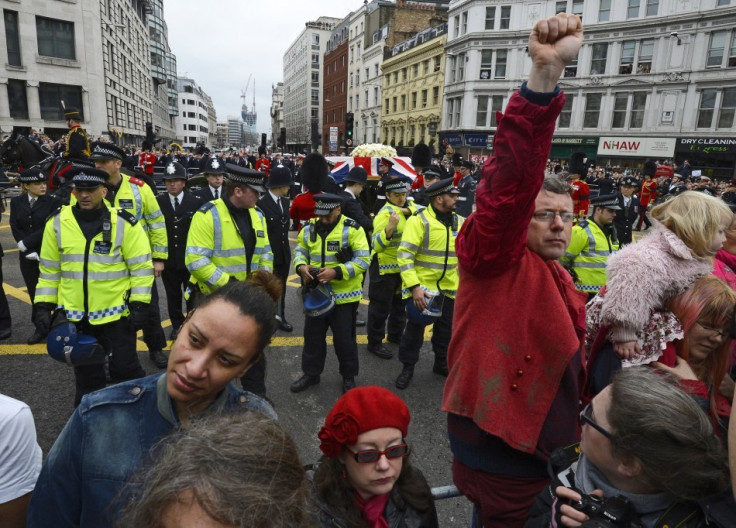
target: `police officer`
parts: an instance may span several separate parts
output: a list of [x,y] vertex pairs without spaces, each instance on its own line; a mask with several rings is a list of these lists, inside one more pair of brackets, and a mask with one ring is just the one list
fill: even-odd
[[373,227],[373,220],[364,212],[363,207],[358,199],[361,194],[367,185],[368,173],[362,166],[353,166],[345,178],[345,189],[341,194],[345,200],[342,205],[342,214],[358,223],[364,230],[369,238]]
[[[187,239],[185,262],[191,275],[189,288],[191,305],[196,307],[196,296],[214,291],[232,280],[244,280],[250,272],[257,270],[273,271],[273,256],[269,242],[267,222],[263,213],[256,205],[260,194],[264,192],[265,173],[233,164],[226,164],[228,179],[226,185],[226,197],[204,203],[192,219]],[[240,380],[244,389],[259,395],[265,395],[265,357],[250,368]]]
[[471,161],[465,160],[461,162],[460,171],[461,177],[458,186],[458,200],[456,209],[456,213],[466,218],[472,213],[475,195],[475,191],[477,184],[477,180],[473,172],[474,166]]
[[383,359],[391,359],[394,354],[382,344],[386,331],[386,323],[388,319],[388,341],[396,344],[400,343],[406,324],[406,314],[402,297],[402,282],[397,257],[397,252],[408,219],[417,209],[415,204],[407,199],[407,188],[402,180],[395,178],[386,183],[386,204],[375,217],[373,223],[373,256],[370,267],[369,300],[367,327],[368,341],[368,351]]
[[411,196],[415,204],[415,205],[425,207],[429,205],[429,200],[426,196],[426,189],[440,180],[444,172],[439,166],[431,166],[424,169],[422,175],[423,179],[423,183],[422,187],[412,192]]
[[185,319],[182,309],[183,292],[188,286],[190,275],[185,264],[185,256],[187,236],[193,215],[199,209],[203,202],[197,197],[185,189],[187,178],[186,168],[177,162],[170,162],[164,169],[163,179],[167,192],[156,197],[165,220],[169,245],[168,257],[161,275],[166,293],[168,312],[172,327],[170,338],[173,342],[176,338],[179,330]]
[[639,198],[634,194],[638,186],[638,181],[634,178],[630,176],[626,176],[621,180],[620,191],[616,194],[618,205],[621,209],[616,215],[614,222],[620,246],[621,247],[632,242],[632,233],[634,225],[639,215]]
[[[36,287],[39,277],[39,264],[42,238],[46,219],[61,205],[59,201],[46,193],[47,177],[38,166],[24,170],[20,175],[19,179],[23,193],[10,200],[10,225],[13,236],[18,245],[20,261],[20,268],[32,305],[34,301]],[[32,318],[35,328],[34,333],[28,338],[27,343],[32,344],[41,343],[46,337],[45,329],[39,326],[35,308],[32,308]]]
[[391,178],[390,172],[394,164],[393,161],[386,157],[382,157],[379,162],[378,167],[378,173],[380,177],[380,180],[377,185],[376,192],[376,201],[373,207],[373,212],[376,213],[385,205],[386,201],[385,191],[384,187],[386,182]]
[[606,267],[608,259],[619,247],[616,231],[613,222],[620,209],[616,195],[611,194],[592,198],[593,213],[590,218],[580,220],[572,229],[571,240],[563,256],[560,260],[563,265],[572,272],[578,290],[588,294],[589,299],[596,295],[606,281]]
[[279,329],[286,332],[293,332],[293,327],[285,318],[285,307],[286,283],[289,275],[291,259],[291,250],[288,237],[290,220],[289,213],[289,207],[290,203],[288,197],[291,186],[291,172],[284,165],[276,165],[271,170],[265,185],[268,192],[263,194],[257,203],[258,208],[263,212],[267,225],[268,236],[273,257],[273,266],[274,274],[280,278],[283,288],[276,316]]
[[[96,167],[108,173],[106,200],[115,208],[125,210],[136,218],[148,236],[151,247],[155,277],[159,277],[164,268],[164,264],[168,257],[168,243],[165,220],[152,190],[144,181],[121,172],[122,163],[125,157],[125,152],[112,143],[96,142],[92,144],[92,154],[89,158],[94,161]],[[151,293],[150,314],[143,328],[143,339],[148,348],[151,361],[159,368],[165,368],[168,360],[163,350],[166,346],[166,339],[162,328],[157,289],[154,281]],[[125,327],[120,325],[121,331],[136,332],[131,326]]]
[[85,130],[81,127],[82,117],[80,111],[75,108],[69,108],[64,113],[64,117],[69,131],[66,138],[66,145],[65,150],[62,154],[62,158],[81,161],[87,160],[90,156],[90,143],[89,138]]
[[[408,292],[403,296],[416,310],[409,309],[410,313],[418,313],[433,308],[441,308],[441,314],[433,323],[432,346],[435,356],[433,372],[444,376],[448,376],[447,351],[450,340],[455,297],[458,284],[457,259],[455,252],[455,240],[464,219],[454,212],[458,194],[451,177],[438,181],[424,191],[430,201],[430,205],[407,220],[397,254],[397,258],[404,290]],[[398,389],[405,389],[410,383],[424,338],[425,322],[410,317],[399,347],[399,358],[404,367],[394,383]]]
[[310,220],[299,233],[294,260],[295,270],[305,285],[315,282],[328,285],[334,293],[335,307],[330,313],[317,317],[309,316],[305,318],[302,364],[303,375],[289,386],[292,392],[297,393],[319,383],[326,357],[326,336],[328,328],[332,330],[334,346],[343,380],[343,393],[355,387],[355,377],[358,373],[359,367],[355,327],[357,307],[362,297],[362,283],[363,275],[369,264],[369,246],[364,232],[356,222],[342,215],[341,206],[344,197],[332,194],[322,193],[315,196],[315,219]]
[[223,194],[224,190],[223,184],[225,172],[225,163],[222,159],[215,157],[207,157],[202,160],[198,175],[204,175],[208,185],[203,186],[199,191],[194,194],[204,202],[224,198]]
[[[48,332],[52,312],[58,305],[62,308],[68,320],[76,323],[79,331],[96,337],[109,356],[110,377],[115,380],[133,379],[145,376],[135,348],[135,336],[125,339],[129,334],[118,332],[118,328],[130,313],[135,327],[140,327],[148,316],[152,284],[154,279],[150,245],[145,232],[135,216],[122,209],[117,210],[105,204],[107,172],[89,167],[74,167],[71,174],[77,200],[75,205],[63,206],[46,222],[41,248],[40,276],[34,301],[43,327]],[[79,403],[83,395],[104,387],[106,380],[104,364],[75,366],[76,391],[75,406]]]

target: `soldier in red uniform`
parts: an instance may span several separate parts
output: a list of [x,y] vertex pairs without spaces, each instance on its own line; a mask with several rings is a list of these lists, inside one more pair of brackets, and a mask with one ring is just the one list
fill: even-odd
[[576,218],[581,219],[587,218],[589,207],[590,190],[588,185],[583,179],[583,175],[587,174],[586,154],[582,152],[576,152],[571,155],[568,165],[568,169],[570,174],[570,184],[572,188],[572,195],[574,211]]
[[290,216],[298,225],[299,231],[304,222],[316,217],[314,213],[315,202],[313,196],[322,192],[327,181],[328,177],[328,170],[326,158],[318,153],[312,153],[305,157],[299,171],[305,191],[294,198],[289,211]]
[[266,173],[267,178],[270,171],[271,164],[270,160],[266,156],[266,151],[264,147],[259,147],[259,157],[257,161],[256,159],[255,165],[255,169]]
[[138,165],[140,166],[143,173],[152,176],[154,173],[154,166],[157,160],[156,156],[152,152],[153,146],[150,141],[145,140],[142,145],[142,152],[139,157],[139,161]]
[[644,165],[642,172],[644,180],[641,186],[641,190],[639,198],[640,202],[640,216],[636,227],[636,231],[640,231],[643,222],[647,229],[652,225],[646,214],[648,207],[653,204],[657,196],[657,184],[653,177],[657,170],[656,164],[651,161],[647,161]]

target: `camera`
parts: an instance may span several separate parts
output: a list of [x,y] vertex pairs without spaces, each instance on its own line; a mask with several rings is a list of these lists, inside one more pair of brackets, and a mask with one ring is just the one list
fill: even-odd
[[569,503],[573,508],[586,514],[590,518],[581,525],[587,528],[614,528],[618,527],[633,528],[637,528],[645,526],[638,520],[638,516],[634,508],[629,499],[622,495],[618,495],[613,497],[604,499],[594,495],[583,494],[580,490],[576,490],[581,496],[581,501],[570,501]]

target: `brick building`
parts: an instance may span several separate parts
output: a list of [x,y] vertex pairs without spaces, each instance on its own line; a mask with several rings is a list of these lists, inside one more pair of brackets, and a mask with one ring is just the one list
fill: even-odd
[[348,50],[349,15],[345,20],[336,26],[327,43],[323,61],[323,108],[322,137],[322,153],[326,155],[336,155],[344,150],[345,146],[344,141],[345,116],[347,109]]

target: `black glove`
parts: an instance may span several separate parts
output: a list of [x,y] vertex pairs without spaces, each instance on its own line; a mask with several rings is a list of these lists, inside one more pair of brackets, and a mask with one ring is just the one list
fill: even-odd
[[150,305],[139,301],[134,301],[129,304],[130,314],[130,318],[136,330],[142,329],[147,323],[149,318],[149,309]]
[[32,314],[32,323],[44,334],[48,334],[50,328],[52,313],[55,308],[55,305],[51,303],[38,303],[33,305]]
[[350,261],[353,257],[353,249],[349,246],[345,246],[336,252],[336,256],[337,260],[341,263],[345,263]]

